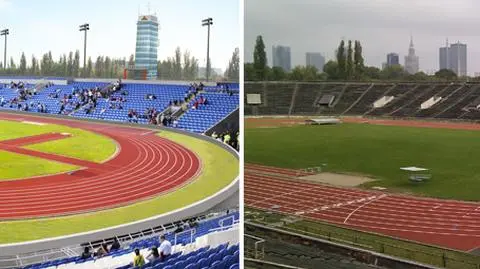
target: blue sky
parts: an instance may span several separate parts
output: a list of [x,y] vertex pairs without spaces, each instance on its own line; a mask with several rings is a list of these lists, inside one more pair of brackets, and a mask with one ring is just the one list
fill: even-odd
[[[0,29],[10,28],[7,47],[7,57],[12,56],[17,63],[23,50],[26,55],[29,64],[33,53],[39,58],[42,54],[51,50],[56,61],[60,55],[77,49],[81,51],[81,60],[83,64],[83,33],[78,31],[78,26],[86,22],[90,23],[90,29],[87,39],[87,55],[94,59],[99,55],[107,55],[111,57],[128,57],[135,52],[136,22],[139,10],[143,13],[147,13],[149,2],[151,13],[156,12],[160,24],[158,58],[163,59],[174,55],[175,47],[180,46],[182,50],[188,49],[192,55],[199,59],[200,67],[205,65],[207,41],[207,28],[201,26],[201,20],[208,17],[212,17],[214,23],[211,29],[210,52],[213,67],[225,70],[235,47],[239,47],[240,39],[239,0],[210,0],[206,1],[186,0],[69,0],[60,1],[56,0],[0,0]],[[3,61],[4,42],[2,37],[0,41],[0,55]]]

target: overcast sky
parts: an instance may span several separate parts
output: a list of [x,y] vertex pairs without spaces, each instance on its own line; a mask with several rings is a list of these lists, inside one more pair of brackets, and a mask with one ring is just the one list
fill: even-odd
[[262,35],[266,46],[268,65],[272,63],[272,45],[286,45],[291,47],[292,65],[305,65],[305,52],[321,52],[328,59],[334,58],[334,51],[342,38],[361,41],[366,64],[380,67],[386,60],[386,54],[390,52],[398,52],[402,66],[407,53],[411,34],[413,39],[421,71],[433,72],[439,69],[438,49],[446,43],[446,37],[450,43],[459,41],[467,44],[467,70],[470,75],[480,71],[480,1],[475,0],[322,0],[245,0],[245,62],[253,62],[253,52],[256,35]]
[[[46,0],[0,0],[0,29],[9,28],[10,32],[8,39],[8,58],[13,57],[18,63],[22,50],[26,54],[29,65],[32,53],[39,57],[50,50],[57,61],[59,55],[77,49],[81,51],[81,63],[83,63],[83,34],[78,31],[78,26],[86,22],[90,23],[90,29],[87,40],[87,57],[91,56],[94,61],[98,55],[114,57],[127,57],[135,52],[136,32],[136,23],[139,11],[143,13],[148,13],[147,5],[150,1],[150,12],[157,14],[160,26],[158,56],[160,60],[174,55],[174,50],[178,45],[183,50],[187,49],[198,59],[201,66],[205,65],[207,41],[207,29],[201,26],[201,20],[210,17],[214,18],[211,30],[210,56],[213,67],[225,69],[234,50],[240,44],[239,5],[239,0],[211,0],[205,1],[187,0]],[[3,61],[4,40],[2,36],[0,40],[1,61]]]

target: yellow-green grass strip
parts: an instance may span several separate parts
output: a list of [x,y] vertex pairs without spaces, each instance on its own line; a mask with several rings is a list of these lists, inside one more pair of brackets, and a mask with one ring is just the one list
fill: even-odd
[[101,162],[110,158],[117,151],[117,145],[113,140],[105,136],[88,131],[76,128],[53,124],[37,125],[13,121],[3,121],[0,121],[0,140],[5,140],[37,135],[48,133],[69,133],[72,137],[58,140],[54,140],[32,145],[24,146],[26,148],[38,151],[71,157],[94,162]]
[[141,220],[187,206],[214,194],[228,185],[239,175],[239,162],[230,152],[212,143],[189,136],[170,132],[162,131],[159,135],[177,143],[195,152],[201,160],[202,166],[202,171],[195,180],[183,187],[155,198],[119,208],[71,216],[43,219],[0,222],[0,243],[9,243],[54,237],[100,229]]
[[26,178],[37,176],[48,175],[52,174],[63,173],[75,170],[79,168],[79,167],[71,165],[43,159],[35,157],[18,154],[0,150],[0,181],[6,180],[10,180]]

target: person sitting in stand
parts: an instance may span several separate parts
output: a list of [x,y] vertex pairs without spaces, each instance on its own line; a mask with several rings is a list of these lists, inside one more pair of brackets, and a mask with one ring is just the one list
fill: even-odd
[[80,258],[81,256],[81,259],[87,259],[91,257],[93,255],[90,252],[90,251],[89,247],[85,247],[84,250],[85,251],[81,254]]

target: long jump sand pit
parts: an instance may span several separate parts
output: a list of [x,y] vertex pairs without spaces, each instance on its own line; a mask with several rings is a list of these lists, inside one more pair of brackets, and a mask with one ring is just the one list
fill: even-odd
[[368,182],[375,181],[375,179],[363,176],[352,175],[346,174],[342,174],[326,172],[323,172],[318,174],[299,177],[299,179],[317,183],[327,184],[335,186],[350,187],[354,187]]

